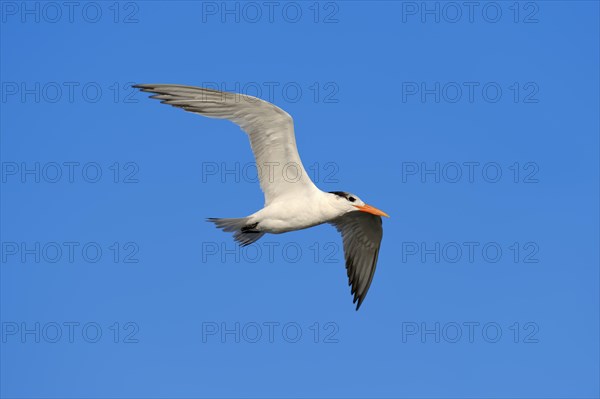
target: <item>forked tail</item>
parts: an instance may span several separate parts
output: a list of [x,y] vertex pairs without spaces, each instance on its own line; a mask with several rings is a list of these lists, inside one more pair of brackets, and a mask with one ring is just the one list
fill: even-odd
[[244,246],[250,245],[262,237],[266,233],[256,230],[257,223],[249,223],[248,218],[208,218],[207,221],[212,222],[219,228],[226,232],[233,232],[233,237],[235,241],[239,243],[239,245]]

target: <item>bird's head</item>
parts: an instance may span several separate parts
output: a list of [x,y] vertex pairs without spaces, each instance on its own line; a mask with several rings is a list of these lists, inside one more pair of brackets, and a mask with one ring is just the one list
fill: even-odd
[[386,213],[372,206],[366,204],[357,196],[351,193],[347,192],[337,191],[332,192],[328,193],[332,195],[331,200],[333,206],[338,210],[339,210],[341,215],[349,212],[360,211],[370,213],[375,215],[389,217]]

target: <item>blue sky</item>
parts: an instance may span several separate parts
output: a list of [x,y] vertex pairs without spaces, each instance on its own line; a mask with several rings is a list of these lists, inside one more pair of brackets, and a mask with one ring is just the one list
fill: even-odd
[[[459,2],[163,2],[159,1],[59,3],[1,1],[1,279],[0,396],[10,398],[374,397],[397,398],[591,398],[599,396],[599,197],[599,10],[597,2],[482,2],[469,6]],[[131,83],[178,83],[241,91],[273,102],[294,116],[299,153],[317,185],[326,191],[347,190],[389,213],[374,281],[362,308],[356,313],[347,283],[340,238],[331,225],[265,238],[243,251],[225,234],[203,220],[208,217],[239,217],[255,212],[263,203],[247,139],[234,125],[165,107],[128,87]]]

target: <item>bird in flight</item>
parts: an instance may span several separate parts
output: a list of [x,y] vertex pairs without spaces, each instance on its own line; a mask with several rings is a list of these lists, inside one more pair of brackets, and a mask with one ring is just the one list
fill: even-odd
[[236,124],[248,135],[259,173],[260,184],[265,198],[264,207],[251,215],[241,218],[213,218],[207,219],[223,231],[233,233],[234,238],[242,247],[253,243],[267,233],[278,234],[307,228],[326,223],[332,224],[342,235],[347,273],[357,311],[360,307],[373,280],[383,232],[381,216],[389,217],[385,212],[364,203],[358,196],[345,191],[324,192],[317,188],[308,175],[302,164],[296,145],[293,120],[289,114],[272,104],[258,98],[240,94],[190,86],[167,84],[139,84],[132,86],[144,92],[154,93],[151,97],[167,104],[211,118],[227,119]]

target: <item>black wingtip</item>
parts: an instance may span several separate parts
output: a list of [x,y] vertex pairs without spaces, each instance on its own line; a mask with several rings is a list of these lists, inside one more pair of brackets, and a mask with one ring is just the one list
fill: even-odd
[[355,310],[358,311],[361,306],[362,303],[362,299],[358,301],[357,305]]
[[155,87],[155,85],[151,84],[135,84],[130,86],[133,88],[138,89],[143,92],[153,92]]

